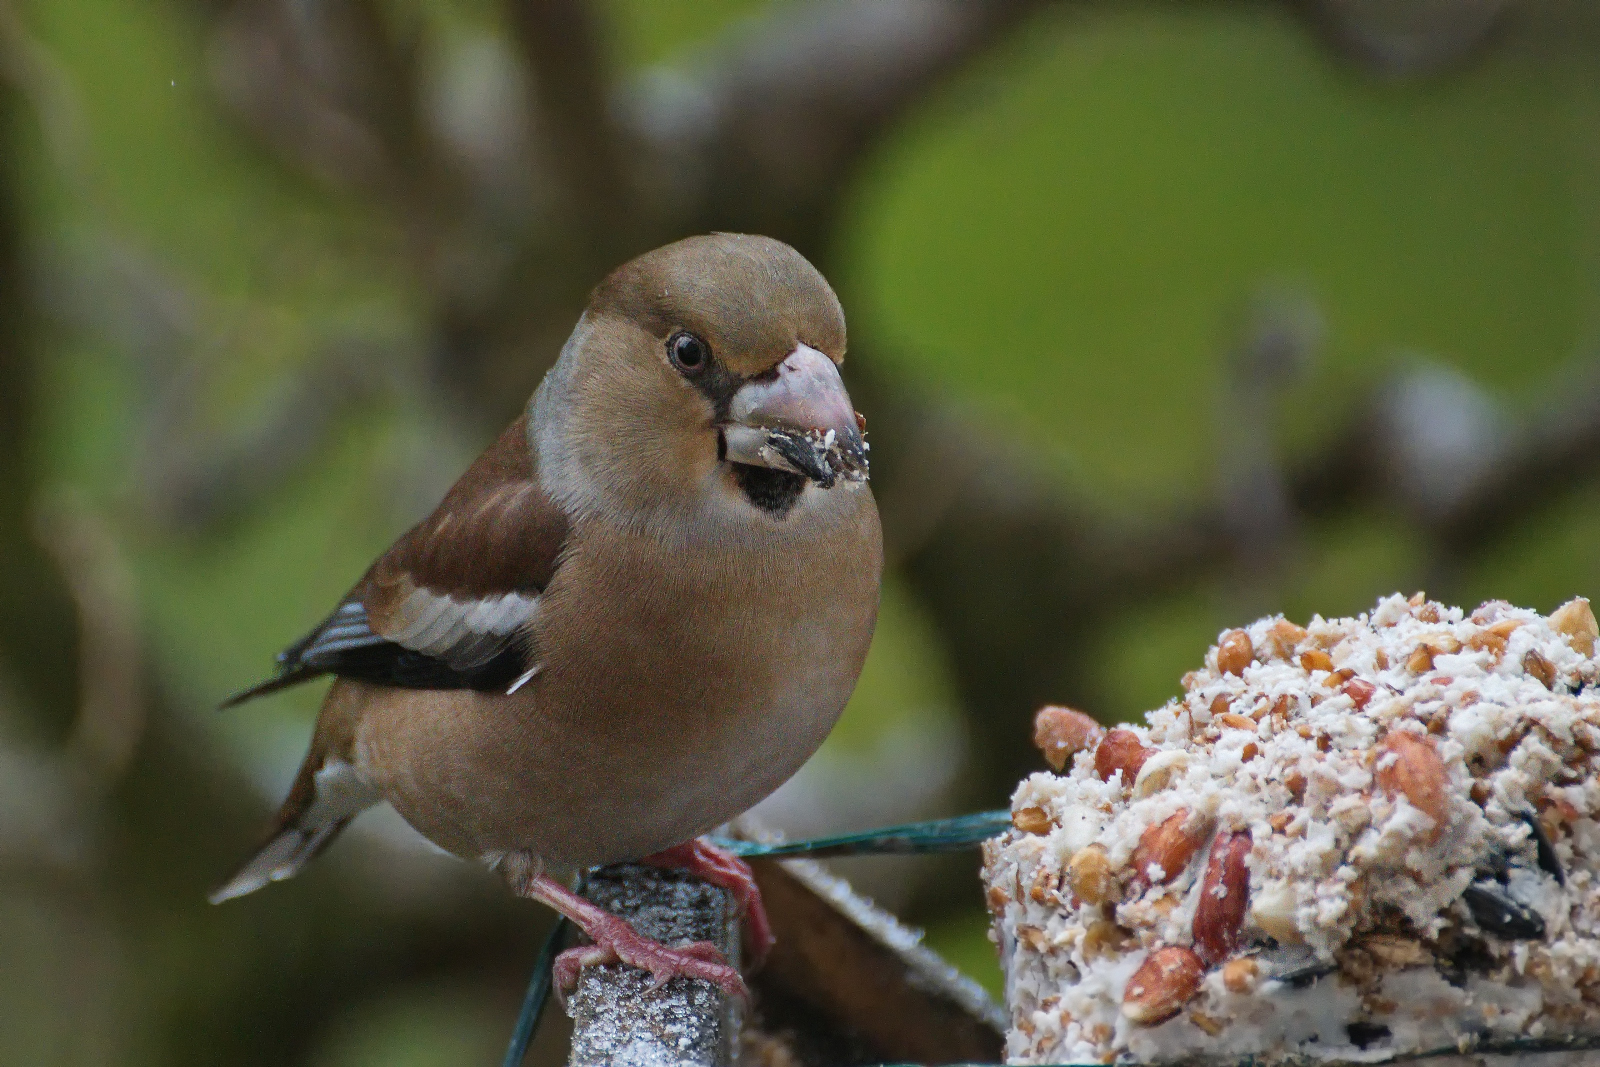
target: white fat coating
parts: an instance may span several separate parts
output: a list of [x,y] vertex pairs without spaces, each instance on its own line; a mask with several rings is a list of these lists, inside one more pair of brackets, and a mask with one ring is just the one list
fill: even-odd
[[410,591],[395,613],[396,623],[389,639],[415,651],[443,659],[457,670],[470,669],[488,661],[505,646],[512,636],[536,619],[541,600],[537,595],[515,592],[479,598],[462,598],[441,594],[419,587]]
[[[1351,620],[1314,618],[1286,656],[1272,643],[1276,617],[1246,626],[1256,656],[1240,676],[1218,670],[1216,647],[1184,682],[1185,694],[1129,728],[1152,750],[1132,790],[1097,778],[1092,752],[1080,753],[1064,774],[1038,773],[1019,784],[1012,809],[1042,808],[1053,822],[1043,835],[1009,831],[985,849],[985,877],[1006,973],[1011,1020],[1006,1057],[1014,1063],[1160,1062],[1186,1057],[1299,1056],[1354,1061],[1455,1045],[1460,1039],[1600,1035],[1600,665],[1535,612],[1492,601],[1472,613],[1395,596]],[[1133,1026],[1120,1011],[1127,980],[1153,949],[1189,945],[1209,848],[1203,847],[1171,883],[1131,895],[1129,860],[1143,833],[1181,809],[1203,813],[1221,830],[1251,831],[1249,903],[1240,951],[1285,974],[1292,964],[1335,970],[1306,988],[1268,980],[1249,993],[1229,992],[1215,966],[1179,1015],[1156,1026]],[[1447,824],[1435,841],[1428,814],[1379,788],[1375,773],[1389,760],[1378,744],[1394,728],[1428,732],[1447,770]],[[1460,898],[1496,852],[1509,858],[1503,890],[1544,920],[1543,939],[1505,940],[1480,929]],[[1092,844],[1104,848],[1126,894],[1116,905],[1090,906],[1077,898],[1065,873],[1073,854]],[[1300,655],[1316,651],[1377,689],[1364,708],[1338,689],[1344,678],[1301,667]],[[1518,814],[1538,811],[1568,878],[1565,888],[1539,867],[1531,832]],[[1434,965],[1469,937],[1485,947],[1473,970]],[[1126,940],[1106,951],[1087,936],[1095,922],[1114,922]],[[1382,1025],[1390,1032],[1360,1050],[1347,1029],[1351,1023]],[[1385,936],[1425,954],[1405,964],[1381,957]],[[1407,663],[1422,643],[1438,648],[1430,668],[1412,671]],[[1218,723],[1223,705],[1257,722],[1254,731]],[[1268,929],[1303,946],[1263,950]],[[1533,654],[1548,664],[1556,683],[1546,688]]]

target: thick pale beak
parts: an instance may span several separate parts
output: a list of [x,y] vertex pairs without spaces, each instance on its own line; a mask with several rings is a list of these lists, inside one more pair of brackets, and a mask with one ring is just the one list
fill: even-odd
[[775,369],[775,375],[747,382],[733,394],[728,421],[722,428],[727,460],[789,471],[811,478],[823,488],[830,488],[839,476],[858,483],[868,478],[867,446],[858,419],[836,365],[826,355],[801,343]]

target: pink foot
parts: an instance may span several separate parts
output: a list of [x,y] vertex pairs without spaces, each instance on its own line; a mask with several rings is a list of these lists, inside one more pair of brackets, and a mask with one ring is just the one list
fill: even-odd
[[650,972],[654,980],[650,987],[652,992],[674,977],[683,976],[711,981],[731,995],[749,1001],[749,992],[738,972],[726,963],[717,948],[708,942],[695,942],[671,949],[639,934],[622,919],[614,919],[619,929],[608,933],[606,942],[570,949],[558,956],[553,968],[556,985],[564,991],[575,989],[582,967],[620,963]]
[[769,953],[774,943],[771,927],[751,868],[742,859],[701,839],[694,839],[644,858],[641,862],[658,867],[684,870],[702,880],[731,892],[744,919],[752,968],[759,967]]
[[727,963],[715,946],[707,942],[695,942],[672,949],[642,935],[627,922],[592,903],[541,874],[517,887],[519,893],[546,903],[575,923],[595,943],[564,951],[554,963],[555,986],[563,995],[575,989],[582,967],[620,962],[651,973],[653,990],[674,977],[682,976],[710,981],[729,994],[748,1002],[751,996],[738,971]]

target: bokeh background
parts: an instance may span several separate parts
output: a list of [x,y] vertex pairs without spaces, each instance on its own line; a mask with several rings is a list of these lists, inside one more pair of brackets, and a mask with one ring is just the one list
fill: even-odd
[[[203,896],[248,851],[299,760],[321,691],[310,686],[219,716],[215,703],[267,671],[273,653],[309,627],[523,404],[603,272],[664,240],[713,229],[765,232],[795,243],[835,282],[851,323],[848,385],[869,420],[891,563],[879,632],[856,698],[824,751],[758,814],[794,835],[995,807],[1039,761],[1027,742],[1030,713],[1047,700],[1123,720],[1165,701],[1221,629],[1265,613],[1354,614],[1397,588],[1468,605],[1496,596],[1543,610],[1600,587],[1600,12],[1579,0],[1303,0],[1167,3],[461,0],[0,0],[0,1064],[495,1064],[548,915],[510,899],[489,876],[426,850],[396,819],[370,814],[303,878],[219,909]],[[970,855],[941,861],[859,860],[844,870],[981,982],[998,983]]]

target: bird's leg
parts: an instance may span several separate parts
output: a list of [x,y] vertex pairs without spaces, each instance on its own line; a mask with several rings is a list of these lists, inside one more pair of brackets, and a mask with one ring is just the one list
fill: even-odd
[[727,890],[733,897],[744,918],[752,967],[759,966],[771,950],[774,939],[758,886],[750,866],[737,856],[702,839],[697,838],[646,857],[639,862],[658,867],[684,870],[709,883]]
[[655,980],[652,988],[657,988],[673,977],[683,976],[711,981],[728,993],[748,1002],[749,992],[737,970],[728,964],[716,947],[708,942],[695,942],[672,949],[640,934],[633,926],[582,897],[541,873],[512,880],[513,889],[520,895],[543,902],[574,922],[594,944],[570,949],[558,956],[553,967],[556,987],[564,994],[576,988],[582,967],[619,962],[649,972]]

